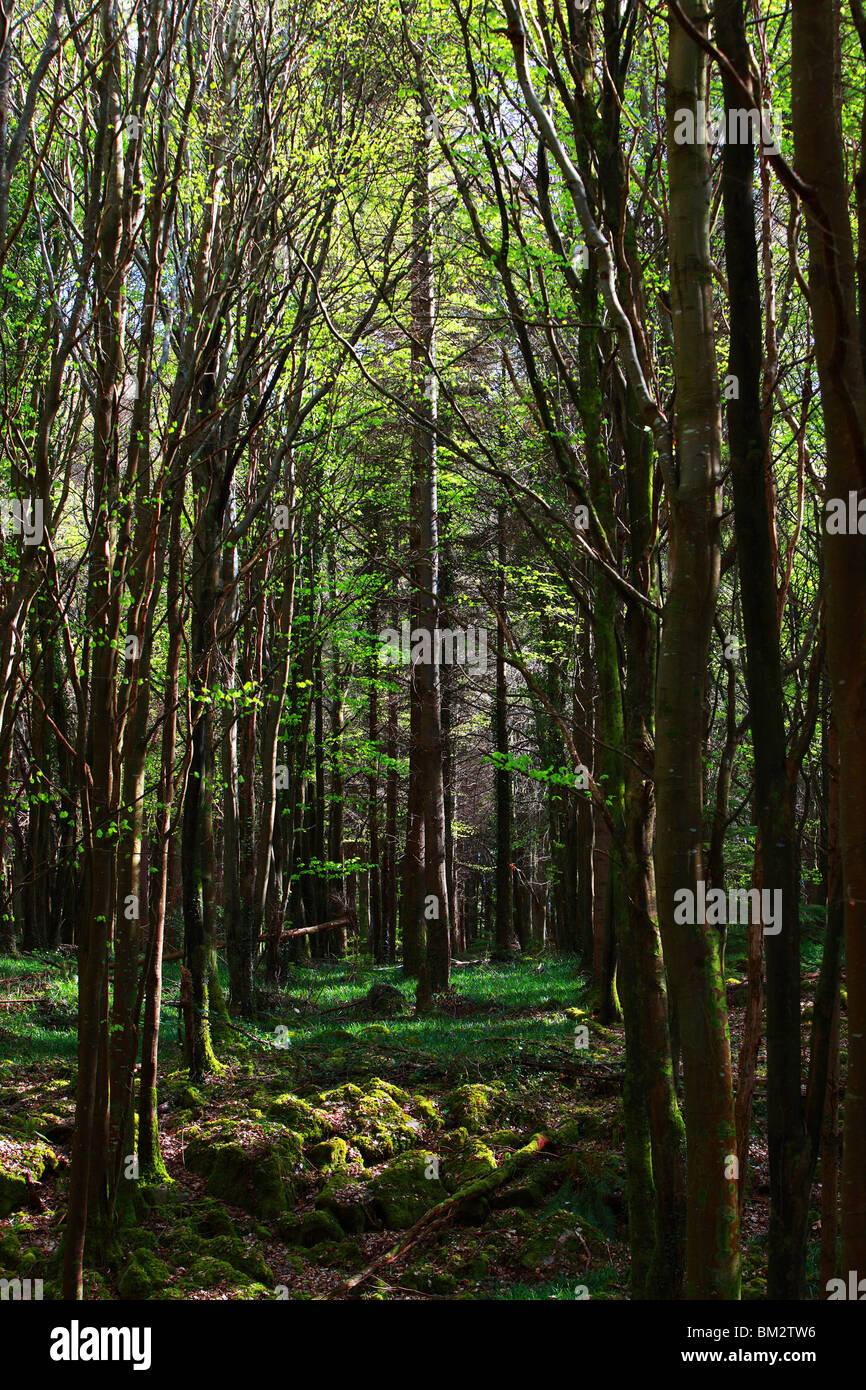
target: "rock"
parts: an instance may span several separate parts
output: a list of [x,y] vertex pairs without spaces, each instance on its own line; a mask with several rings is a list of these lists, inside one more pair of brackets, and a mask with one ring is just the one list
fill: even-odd
[[8,1232],[0,1236],[0,1267],[4,1270],[13,1270],[17,1268],[21,1259],[20,1243],[14,1232]]
[[199,1091],[190,1085],[182,1089],[177,1097],[176,1105],[178,1109],[191,1111],[195,1114],[201,1114],[205,1107],[205,1102]]
[[333,1217],[347,1234],[359,1234],[370,1228],[378,1229],[380,1224],[369,1209],[367,1189],[358,1179],[335,1168],[325,1186],[315,1199],[315,1208]]
[[369,1040],[376,1041],[389,1039],[391,1035],[391,1031],[386,1024],[379,1022],[366,1025],[363,1032],[363,1040]]
[[414,1108],[425,1122],[432,1127],[439,1129],[443,1126],[443,1119],[435,1103],[427,1097],[414,1092],[411,1098]]
[[15,1146],[17,1157],[24,1171],[19,1173],[0,1167],[0,1218],[4,1218],[13,1212],[25,1208],[41,1211],[42,1203],[38,1188],[41,1178],[47,1173],[55,1173],[61,1165],[56,1153],[42,1140],[34,1139]]
[[344,1115],[341,1127],[366,1164],[378,1163],[417,1144],[424,1125],[413,1113],[413,1102],[408,1093],[375,1076],[363,1088],[349,1083],[319,1097],[320,1106],[330,1111],[339,1109]]
[[411,1007],[402,992],[398,987],[382,982],[375,982],[359,1006],[365,1012],[380,1014],[390,1017],[404,1016],[411,1013]]
[[297,1142],[288,1150],[263,1142],[244,1146],[239,1143],[223,1143],[205,1133],[193,1136],[186,1149],[186,1162],[188,1167],[205,1177],[209,1194],[265,1219],[278,1217],[290,1209],[295,1197],[290,1167],[291,1158],[300,1157],[301,1148],[298,1136],[292,1136]]
[[344,1138],[337,1136],[318,1143],[309,1148],[306,1155],[312,1165],[322,1171],[327,1171],[333,1168],[345,1169],[348,1162],[348,1145]]
[[249,1299],[270,1297],[273,1291],[260,1282],[239,1276],[239,1270],[232,1264],[205,1254],[197,1260],[190,1271],[189,1281],[205,1289],[213,1289],[219,1286],[226,1286],[232,1290],[232,1299]]
[[162,1293],[170,1277],[169,1267],[151,1252],[145,1249],[138,1249],[131,1255],[117,1281],[118,1292],[122,1300],[146,1300],[153,1297],[155,1288]]
[[208,1200],[197,1208],[197,1224],[198,1232],[207,1239],[222,1235],[233,1235],[235,1227],[228,1213],[222,1205],[212,1200]]
[[281,1223],[281,1232],[288,1243],[298,1245],[304,1248],[310,1248],[328,1241],[342,1242],[345,1233],[333,1215],[323,1210],[315,1210],[294,1221]]
[[305,1138],[323,1139],[329,1131],[327,1117],[308,1102],[294,1095],[288,1093],[279,1096],[268,1106],[267,1113],[269,1118],[280,1121]]
[[275,1282],[274,1274],[259,1251],[253,1248],[248,1248],[239,1237],[222,1235],[208,1242],[206,1254],[224,1260],[236,1270],[249,1276],[255,1281],[269,1287],[273,1286]]
[[0,1169],[0,1218],[6,1217],[15,1211],[25,1206],[27,1202],[28,1184],[25,1176]]
[[[559,1210],[539,1219],[530,1238],[521,1249],[518,1262],[526,1268],[535,1271],[591,1267],[592,1261],[607,1262],[609,1257],[604,1235],[587,1221],[572,1212]],[[587,1252],[591,1258],[587,1266]]]
[[464,1126],[470,1133],[476,1132],[484,1127],[487,1120],[493,1110],[497,1094],[496,1089],[490,1085],[476,1084],[466,1084],[448,1093],[443,1099],[443,1105],[446,1111],[448,1127]]
[[496,1159],[491,1149],[479,1139],[469,1136],[465,1130],[457,1132],[466,1135],[455,1154],[445,1160],[443,1180],[448,1190],[452,1192],[486,1176],[497,1169]]
[[390,1161],[381,1172],[370,1180],[369,1187],[376,1206],[388,1228],[398,1230],[408,1229],[430,1209],[447,1198],[448,1193],[438,1175],[439,1161],[437,1156],[425,1151],[412,1151]]

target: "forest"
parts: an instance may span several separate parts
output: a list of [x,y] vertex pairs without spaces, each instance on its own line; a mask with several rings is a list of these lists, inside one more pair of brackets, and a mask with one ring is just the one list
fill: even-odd
[[860,0],[3,0],[0,4],[0,1297],[4,1301],[369,1301],[823,1302],[866,1299],[866,8]]

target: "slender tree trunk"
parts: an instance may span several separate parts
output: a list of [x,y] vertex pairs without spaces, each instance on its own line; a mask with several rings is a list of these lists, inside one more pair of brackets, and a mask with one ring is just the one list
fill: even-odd
[[[738,1205],[731,1167],[736,1141],[724,982],[717,930],[703,923],[683,924],[674,918],[677,891],[690,890],[695,903],[697,881],[703,878],[703,724],[706,673],[719,575],[719,486],[721,427],[713,325],[711,260],[709,242],[710,182],[709,157],[706,144],[676,144],[676,111],[687,108],[697,120],[699,102],[707,103],[707,58],[671,13],[666,97],[670,191],[669,225],[676,390],[676,486],[668,495],[670,527],[670,574],[659,657],[656,708],[656,765],[657,806],[656,871],[659,916],[668,980],[678,1018],[683,1061],[687,1154],[686,1295],[693,1298],[734,1299],[739,1297]],[[698,0],[690,0],[683,8],[695,26],[706,29],[706,13]]]
[[[797,171],[813,191],[806,199],[810,297],[826,444],[826,498],[843,499],[866,488],[866,383],[858,328],[846,167],[839,116],[840,86],[838,6],[831,0],[794,0],[792,12],[792,109]],[[833,533],[824,536],[827,654],[839,743],[840,786],[839,795],[848,1017],[848,1061],[842,1177],[842,1271],[866,1270],[866,835],[866,747],[863,740],[862,715],[866,699],[866,536]]]

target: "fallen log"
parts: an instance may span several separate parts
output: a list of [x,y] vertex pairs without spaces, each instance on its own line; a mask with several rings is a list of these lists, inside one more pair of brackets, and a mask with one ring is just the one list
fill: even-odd
[[351,924],[348,918],[344,917],[334,920],[306,927],[291,929],[282,931],[280,935],[280,939],[288,939],[318,932],[344,926],[349,927]]

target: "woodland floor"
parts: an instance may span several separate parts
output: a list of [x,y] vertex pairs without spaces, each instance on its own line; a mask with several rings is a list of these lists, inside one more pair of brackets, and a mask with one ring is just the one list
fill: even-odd
[[[248,1035],[217,1028],[217,1050],[225,1068],[195,1088],[188,1085],[176,1037],[176,967],[167,970],[160,1086],[162,1145],[171,1183],[130,1182],[126,1229],[91,1262],[85,1290],[88,1299],[314,1299],[349,1296],[345,1283],[413,1233],[405,1250],[367,1276],[350,1296],[385,1299],[625,1299],[629,1297],[622,1116],[622,1030],[603,1028],[592,1015],[593,1001],[573,959],[539,956],[511,964],[477,964],[455,969],[452,990],[429,1016],[414,1016],[414,989],[399,971],[345,964],[293,970],[285,992],[261,994],[262,1015]],[[0,959],[0,1275],[44,1278],[44,1298],[58,1297],[58,1263],[74,1105],[75,965],[48,954]],[[763,1053],[755,1101],[751,1168],[743,1237],[744,1298],[763,1297],[767,1202]],[[739,1047],[744,1005],[742,943],[732,936],[727,963],[733,1050]],[[374,1018],[361,1003],[375,981],[401,989],[406,1014]],[[821,934],[807,922],[803,945],[804,1007],[809,1010]],[[817,1297],[817,1210],[807,1264],[810,1297]],[[458,1193],[461,1200],[438,1213],[429,1231],[415,1223]],[[589,1048],[575,1049],[575,1029],[588,1027]]]

